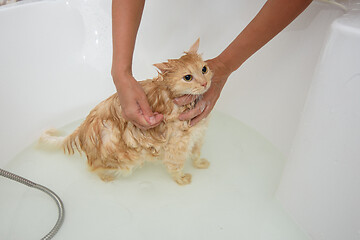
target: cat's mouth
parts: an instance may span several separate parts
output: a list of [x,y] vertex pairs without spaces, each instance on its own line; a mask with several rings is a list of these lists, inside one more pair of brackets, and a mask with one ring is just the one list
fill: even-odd
[[199,92],[195,95],[201,95],[207,92],[211,85],[211,82],[210,82],[206,84],[201,86],[201,88],[199,88]]

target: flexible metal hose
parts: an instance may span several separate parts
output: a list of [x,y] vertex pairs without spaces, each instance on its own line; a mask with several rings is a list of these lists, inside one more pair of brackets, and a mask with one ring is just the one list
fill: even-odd
[[47,188],[41,185],[35,183],[29,180],[12,173],[7,171],[0,168],[0,175],[12,180],[13,180],[26,185],[30,187],[35,188],[49,195],[56,203],[58,207],[58,217],[57,221],[55,225],[47,235],[40,239],[43,240],[47,240],[52,239],[55,234],[57,233],[61,226],[63,222],[65,213],[63,204],[61,200],[54,192]]

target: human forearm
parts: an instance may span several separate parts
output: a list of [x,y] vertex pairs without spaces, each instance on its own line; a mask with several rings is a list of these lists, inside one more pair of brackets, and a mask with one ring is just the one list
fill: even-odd
[[111,73],[117,90],[119,100],[122,110],[122,117],[142,129],[148,129],[156,126],[162,122],[163,116],[157,113],[153,113],[148,103],[146,95],[141,86],[132,75],[132,60],[136,37],[140,23],[144,6],[145,0],[112,0],[112,21],[113,43],[113,60]]
[[127,74],[132,75],[132,60],[135,42],[138,29],[140,23],[145,1],[146,0],[113,0],[112,5],[112,22],[113,44],[113,56],[112,73],[114,80],[115,85],[118,85],[118,81],[122,79],[119,75]]
[[[215,105],[226,82],[230,74],[237,69],[251,56],[281,31],[297,17],[310,4],[312,0],[268,0],[258,14],[222,53],[213,59],[207,61],[209,67],[214,73],[211,86],[207,92],[203,95],[202,99],[198,101],[194,109],[184,113],[178,117],[182,120],[191,120],[191,125],[194,125],[206,117],[211,111]],[[189,103],[185,96],[175,101],[177,104],[182,105]]]
[[268,42],[294,20],[299,14],[305,10],[308,5],[313,1],[311,0],[268,0],[256,16],[238,36],[234,40],[217,58],[220,61],[226,66],[228,71],[232,72],[239,68],[247,59]]

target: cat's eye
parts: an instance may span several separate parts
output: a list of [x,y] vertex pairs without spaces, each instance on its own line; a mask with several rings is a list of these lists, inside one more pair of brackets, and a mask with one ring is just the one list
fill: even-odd
[[193,76],[191,75],[186,75],[182,78],[186,81],[191,81],[193,78]]
[[208,70],[207,66],[204,66],[202,69],[202,73],[204,74],[208,72]]

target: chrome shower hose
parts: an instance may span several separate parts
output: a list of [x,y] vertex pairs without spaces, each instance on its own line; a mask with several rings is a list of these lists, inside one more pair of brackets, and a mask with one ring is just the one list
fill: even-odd
[[61,200],[54,192],[47,188],[41,185],[35,183],[29,180],[12,173],[7,171],[0,168],[0,175],[12,180],[13,180],[26,185],[29,187],[35,188],[47,194],[56,202],[58,209],[58,218],[56,223],[49,233],[42,238],[40,239],[43,240],[47,240],[52,239],[55,234],[57,233],[61,226],[63,222],[64,218],[64,213],[65,213],[63,204]]

